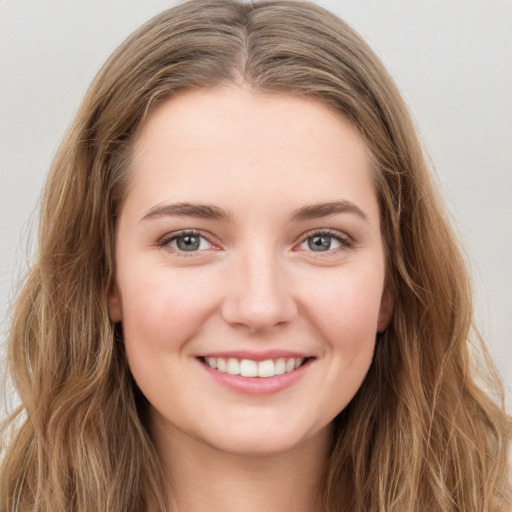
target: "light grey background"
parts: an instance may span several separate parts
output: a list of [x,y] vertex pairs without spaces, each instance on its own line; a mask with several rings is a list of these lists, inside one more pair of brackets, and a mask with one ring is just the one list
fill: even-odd
[[[512,129],[512,0],[324,0],[321,4],[336,12],[362,33],[381,57],[397,81],[413,113],[434,166],[458,233],[464,241],[473,273],[479,325],[507,386],[509,411],[512,408]],[[8,324],[9,307],[16,289],[16,279],[25,268],[27,246],[33,238],[36,222],[33,215],[48,166],[62,136],[95,72],[116,46],[143,21],[172,4],[168,1],[158,0],[0,0],[0,342],[4,340]]]

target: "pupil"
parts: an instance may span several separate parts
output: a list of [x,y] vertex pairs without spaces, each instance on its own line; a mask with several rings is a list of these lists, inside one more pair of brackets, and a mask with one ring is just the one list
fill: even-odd
[[185,235],[177,239],[177,245],[180,250],[187,251],[193,251],[198,249],[200,241],[199,237],[191,235]]
[[308,244],[311,250],[316,251],[322,251],[327,250],[330,248],[331,242],[331,238],[327,236],[320,236],[316,235],[309,239]]

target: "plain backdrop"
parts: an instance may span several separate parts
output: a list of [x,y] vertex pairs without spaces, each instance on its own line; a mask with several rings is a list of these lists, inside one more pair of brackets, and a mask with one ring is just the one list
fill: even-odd
[[[474,281],[478,323],[506,384],[509,410],[512,408],[512,174],[512,0],[325,0],[320,3],[351,23],[371,44],[395,78],[415,118],[457,231],[464,242]],[[10,305],[15,294],[17,280],[25,268],[37,225],[37,203],[47,170],[64,132],[94,74],[115,47],[141,23],[174,2],[159,0],[0,0],[0,344],[5,339]]]

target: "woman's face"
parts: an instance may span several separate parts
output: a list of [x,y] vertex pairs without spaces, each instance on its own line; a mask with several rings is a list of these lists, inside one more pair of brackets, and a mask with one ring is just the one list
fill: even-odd
[[136,382],[150,403],[153,428],[172,437],[173,433],[223,451],[241,454],[279,454],[327,433],[330,422],[348,404],[360,386],[371,364],[377,332],[386,326],[393,305],[384,290],[385,258],[379,224],[379,211],[364,144],[355,130],[324,104],[312,99],[255,93],[234,86],[183,93],[157,106],[135,141],[132,181],[120,212],[117,235],[117,284],[110,297],[111,319],[122,322],[128,362]]

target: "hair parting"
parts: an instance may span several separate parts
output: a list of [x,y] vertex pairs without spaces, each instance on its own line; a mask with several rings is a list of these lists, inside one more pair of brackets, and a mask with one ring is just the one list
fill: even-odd
[[[23,405],[4,423],[0,483],[0,512],[32,512],[111,511],[140,512],[169,510],[164,471],[152,442],[146,403],[128,369],[120,326],[109,320],[107,297],[115,278],[115,235],[117,214],[129,187],[131,143],[151,111],[165,99],[191,89],[236,84],[260,94],[290,94],[314,98],[326,104],[355,127],[366,142],[372,163],[387,257],[387,287],[395,302],[391,324],[379,337],[372,366],[356,396],[335,421],[335,437],[325,477],[324,499],[326,511],[379,512],[497,512],[509,510],[511,499],[506,447],[510,441],[511,422],[504,412],[500,384],[473,321],[470,283],[457,241],[431,179],[413,123],[395,84],[371,49],[346,23],[320,7],[304,1],[273,0],[242,3],[232,0],[192,0],[165,11],[146,23],[117,49],[96,76],[52,164],[41,205],[38,251],[16,302],[8,342],[9,370]],[[477,384],[472,346],[478,347],[489,370],[481,375],[487,392]]]

